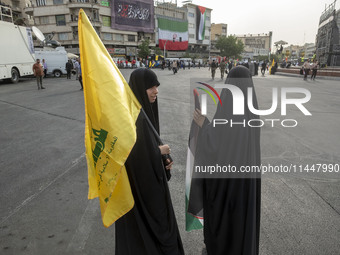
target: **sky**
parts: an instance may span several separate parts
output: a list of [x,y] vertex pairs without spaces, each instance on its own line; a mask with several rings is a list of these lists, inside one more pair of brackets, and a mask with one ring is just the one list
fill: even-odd
[[[267,33],[273,30],[273,43],[282,40],[288,42],[288,44],[301,45],[305,43],[315,43],[315,37],[317,33],[321,13],[325,10],[325,4],[329,5],[335,1],[333,0],[256,0],[193,0],[191,3],[213,9],[211,19],[212,23],[226,23],[228,26],[228,35],[233,34],[252,34]],[[338,0],[336,4],[336,9],[340,9],[340,1]],[[178,6],[182,6],[182,0],[177,0]]]

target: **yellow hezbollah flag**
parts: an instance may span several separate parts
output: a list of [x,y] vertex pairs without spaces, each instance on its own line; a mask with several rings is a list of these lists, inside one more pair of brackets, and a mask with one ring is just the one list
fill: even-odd
[[85,126],[85,140],[87,164],[88,165],[89,199],[99,197],[102,219],[104,226],[108,227],[132,208],[134,204],[134,201],[124,164],[128,156],[136,141],[136,128],[135,123],[140,111],[141,106],[122,75],[114,63],[108,52],[90,23],[84,11],[80,9],[79,14],[78,27],[81,65],[84,90],[85,112],[86,117]]
[[272,63],[269,69],[269,74],[271,74],[271,70],[272,68],[275,64],[274,58],[272,62]]

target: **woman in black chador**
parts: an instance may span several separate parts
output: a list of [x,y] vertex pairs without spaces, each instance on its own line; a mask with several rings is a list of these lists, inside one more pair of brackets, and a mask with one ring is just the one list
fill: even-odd
[[168,188],[166,171],[170,170],[171,164],[164,167],[162,159],[162,154],[169,154],[170,150],[168,145],[160,145],[157,137],[159,134],[159,124],[157,100],[158,86],[160,85],[154,72],[148,69],[140,68],[132,72],[129,83],[130,87],[143,108],[136,122],[137,136],[136,142],[125,164],[129,179],[135,203],[134,208],[115,223],[116,229],[116,255],[180,255],[184,254],[183,248]]
[[[260,213],[261,181],[259,173],[248,174],[230,173],[223,173],[213,178],[196,179],[200,188],[195,191],[192,184],[191,193],[201,196],[202,205],[188,205],[195,209],[191,212],[196,215],[203,207],[204,227],[204,240],[208,255],[254,255],[259,254]],[[244,97],[244,115],[233,115],[233,97],[229,89],[223,89],[221,93],[222,106],[218,106],[214,119],[228,120],[227,124],[214,126],[196,110],[194,116],[194,121],[201,127],[198,135],[195,160],[195,166],[217,166],[235,166],[237,170],[242,166],[260,166],[260,127],[249,127],[248,120],[252,126],[260,125],[258,116],[249,111],[247,101],[249,88],[253,89],[252,99],[254,108],[258,109],[257,101],[251,76],[249,70],[242,66],[232,68],[225,83],[233,85],[242,90]],[[234,124],[230,125],[232,120]]]

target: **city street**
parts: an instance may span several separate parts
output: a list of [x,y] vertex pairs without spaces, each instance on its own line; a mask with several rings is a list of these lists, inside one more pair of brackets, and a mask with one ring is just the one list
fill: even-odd
[[[28,78],[16,84],[0,83],[0,254],[30,254],[34,255],[59,254],[114,254],[115,246],[115,236],[114,225],[107,229],[102,224],[98,199],[88,200],[87,169],[84,142],[84,101],[79,82],[62,77],[43,79],[44,90],[38,90],[35,78]],[[272,102],[272,88],[293,87],[305,88],[311,92],[311,100],[304,105],[313,115],[307,117],[295,106],[287,106],[287,116],[280,116],[280,93],[278,109],[273,115],[260,117],[264,119],[295,119],[299,124],[295,127],[284,127],[278,121],[273,128],[267,122],[261,130],[261,144],[262,164],[276,166],[284,165],[303,166],[328,166],[325,171],[262,174],[262,193],[260,251],[260,255],[287,254],[335,255],[340,253],[340,173],[329,169],[340,165],[340,90],[339,81],[327,80],[303,81],[302,77],[271,76],[253,78],[260,109],[269,109]],[[202,230],[185,232],[185,172],[188,137],[193,112],[190,82],[195,78],[212,85],[220,81],[218,70],[215,81],[211,80],[208,68],[180,70],[175,76],[170,70],[155,70],[160,82],[158,101],[160,114],[161,135],[163,142],[170,145],[172,156],[175,162],[169,184],[173,203],[186,255],[200,255],[204,246]],[[128,81],[132,69],[122,69],[122,73]]]

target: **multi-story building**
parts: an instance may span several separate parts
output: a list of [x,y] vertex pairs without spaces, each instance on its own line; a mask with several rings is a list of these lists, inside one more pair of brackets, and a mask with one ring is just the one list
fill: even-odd
[[334,3],[330,4],[322,13],[320,18],[319,23],[318,31],[316,39],[316,56],[319,61],[321,65],[336,66],[340,66],[340,9],[336,10],[335,6],[336,0]]
[[292,45],[285,47],[284,48],[282,52],[287,58],[288,60],[295,61],[302,61],[305,59],[311,59],[314,57],[316,48],[314,43],[306,43],[302,46],[296,45]]
[[[185,33],[188,38],[184,39],[188,41],[187,47],[180,50],[172,50],[165,47],[167,51],[167,57],[181,57],[188,53],[193,56],[208,57],[210,49],[211,40],[210,36],[211,30],[211,13],[212,9],[196,5],[190,3],[186,4],[181,7],[177,7],[177,1],[156,1],[155,13],[156,21],[156,43],[163,50],[163,44],[159,42],[159,25],[157,21],[160,18],[164,18],[168,20],[168,28],[176,26],[178,30],[182,24],[186,23]],[[174,43],[178,38],[169,38],[168,42],[174,40]],[[183,35],[183,28],[181,33]],[[176,34],[173,35],[176,37]]]
[[[177,35],[185,33],[184,37],[188,37],[188,27],[187,14],[185,9],[178,7],[176,2],[170,1],[155,1],[155,25],[156,29],[155,32],[156,44],[160,49],[164,51],[164,55],[169,58],[178,57],[183,56],[188,48],[188,46],[186,45],[182,47],[176,47],[175,43],[180,41],[179,40],[183,38],[177,38]],[[180,27],[181,26],[186,26],[186,31],[175,31],[178,30],[182,30],[177,28],[178,23]],[[159,35],[163,29],[166,31],[166,34]],[[168,24],[164,26],[164,22]],[[162,20],[164,27],[162,26]]]
[[213,23],[211,25],[211,40],[212,42],[218,40],[219,38],[219,37],[223,36],[227,37],[227,24],[221,23],[217,24]]
[[19,1],[21,0],[2,0],[0,3],[0,20],[4,21],[13,22],[17,24],[22,25],[26,24],[29,25],[30,23],[31,17],[27,16],[23,11],[26,6],[30,4],[30,0]]
[[[103,0],[99,1],[95,0],[35,0],[30,6],[25,8],[26,14],[34,17],[34,25],[38,27],[45,35],[55,34],[53,39],[60,42],[66,49],[69,53],[79,54],[78,29],[78,11],[82,8],[88,16],[93,26],[111,55],[114,57],[125,57],[129,59],[134,59],[137,55],[137,46],[145,39],[150,39],[150,46],[155,46],[155,36],[154,32],[143,32],[138,26],[134,29],[130,30],[124,28],[120,30],[111,28],[112,24],[112,9],[110,0]],[[153,19],[153,0],[151,9],[147,12],[152,14]]]
[[270,33],[257,34],[253,34],[235,35],[235,37],[241,40],[245,46],[244,51],[242,54],[243,59],[252,59],[255,57],[260,56],[264,56],[269,55],[270,51],[271,51],[272,39],[272,31],[268,32]]
[[188,49],[190,53],[198,55],[201,57],[206,57],[210,54],[211,40],[211,17],[212,9],[192,4],[193,3],[187,3],[182,8],[186,10],[188,23],[189,41],[189,47]]

